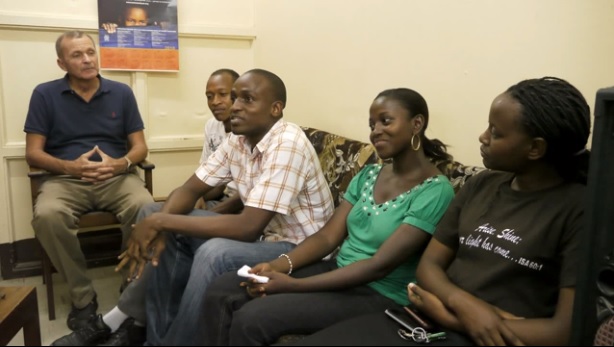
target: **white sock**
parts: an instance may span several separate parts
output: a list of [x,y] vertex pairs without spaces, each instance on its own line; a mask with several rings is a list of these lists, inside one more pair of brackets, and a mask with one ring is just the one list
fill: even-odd
[[111,332],[115,332],[119,327],[129,316],[124,313],[116,306],[112,309],[112,310],[103,316],[103,320],[106,325],[110,327],[111,331]]

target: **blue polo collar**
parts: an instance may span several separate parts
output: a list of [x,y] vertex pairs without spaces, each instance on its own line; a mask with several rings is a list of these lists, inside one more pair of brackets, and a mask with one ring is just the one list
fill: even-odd
[[[99,74],[97,76],[100,82],[100,85],[98,91],[94,94],[96,95],[110,92],[110,90],[109,81],[104,78]],[[69,81],[68,73],[66,73],[63,79],[62,84],[63,88],[61,89],[61,93],[72,92],[72,90],[70,86]]]

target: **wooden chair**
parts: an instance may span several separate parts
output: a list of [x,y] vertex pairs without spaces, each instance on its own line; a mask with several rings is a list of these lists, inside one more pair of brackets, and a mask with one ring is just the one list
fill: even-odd
[[[81,216],[79,222],[79,230],[87,229],[104,230],[118,229],[119,222],[115,215],[106,211],[90,211]],[[49,315],[49,320],[55,320],[55,307],[53,285],[52,274],[55,270],[46,252],[41,245],[41,262],[43,281],[46,285],[47,298]],[[31,167],[28,175],[30,179],[32,203],[33,211],[39,189],[45,178],[52,173],[38,168]],[[136,165],[143,170],[144,174],[145,185],[150,194],[153,194],[153,190],[152,171],[156,166],[152,163],[145,160]],[[116,262],[118,253],[114,254],[106,254],[101,256],[93,263],[107,262],[111,261]],[[92,236],[89,241],[95,242],[102,237],[108,238],[109,232]]]

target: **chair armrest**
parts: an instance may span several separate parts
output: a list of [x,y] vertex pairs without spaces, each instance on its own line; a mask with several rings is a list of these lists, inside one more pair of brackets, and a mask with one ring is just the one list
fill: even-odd
[[32,201],[32,206],[34,209],[34,203],[36,199],[39,189],[45,177],[52,175],[49,171],[40,168],[29,166],[28,176],[30,180],[31,197]]
[[137,164],[138,167],[144,170],[151,170],[155,169],[155,164],[146,160],[144,160],[138,163]]
[[51,175],[51,174],[49,171],[35,167],[30,166],[29,168],[28,177],[32,178],[36,178],[43,177]]
[[146,160],[144,160],[138,163],[137,162],[137,166],[143,170],[144,172],[145,185],[149,193],[153,195],[153,185],[152,170],[156,167],[153,163]]

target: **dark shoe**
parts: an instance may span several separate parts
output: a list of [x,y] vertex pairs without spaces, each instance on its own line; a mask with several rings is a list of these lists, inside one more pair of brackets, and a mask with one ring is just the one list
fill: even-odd
[[107,341],[98,346],[141,346],[145,343],[146,339],[146,329],[145,327],[134,325],[134,318],[129,318],[124,321],[117,331],[111,334]]
[[86,326],[60,338],[53,342],[50,346],[94,346],[101,342],[106,340],[111,334],[111,330],[104,322],[101,315],[99,314],[89,321]]
[[76,308],[73,304],[71,312],[68,314],[67,323],[68,328],[74,331],[81,329],[86,327],[92,319],[96,317],[96,313],[98,306],[97,299],[96,294],[91,302],[81,309]]

